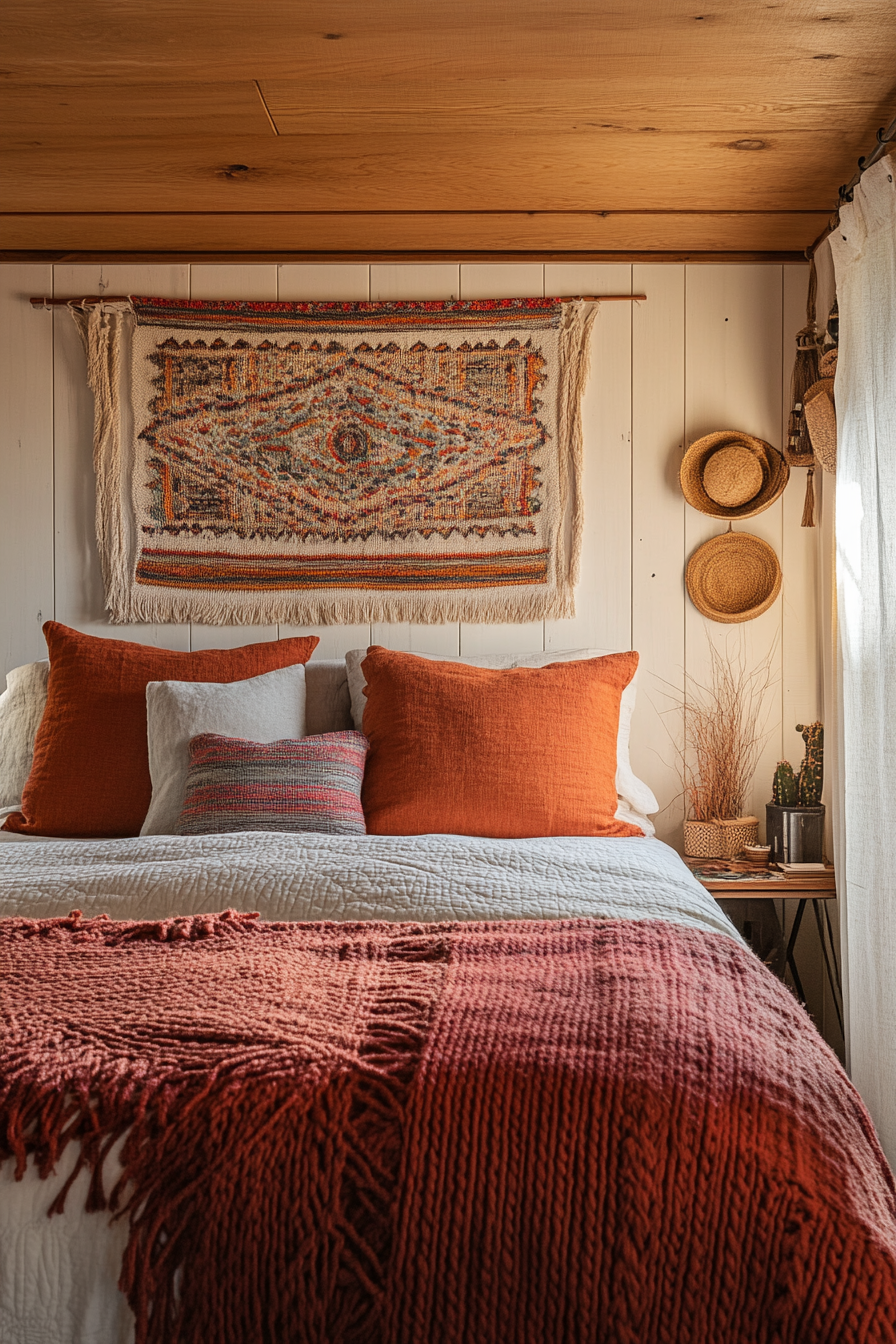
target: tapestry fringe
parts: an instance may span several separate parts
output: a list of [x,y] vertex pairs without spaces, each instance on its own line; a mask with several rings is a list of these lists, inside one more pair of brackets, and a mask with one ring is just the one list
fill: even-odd
[[121,338],[124,313],[97,304],[88,311],[73,305],[70,309],[87,355],[88,383],[94,395],[95,406],[94,417],[93,459],[96,478],[96,532],[107,609],[118,623],[132,619],[125,615],[131,604],[133,565],[125,529],[125,511],[123,507],[123,478],[121,382]]
[[499,588],[431,591],[316,593],[303,592],[233,593],[191,589],[167,590],[136,583],[137,545],[128,530],[130,500],[124,500],[130,473],[123,443],[121,382],[123,329],[133,314],[97,304],[88,312],[74,306],[70,309],[87,353],[88,380],[95,399],[93,456],[97,482],[96,527],[107,611],[113,624],[198,622],[221,626],[281,623],[297,626],[410,621],[428,624],[447,622],[498,623],[571,618],[575,613],[574,587],[578,579],[584,526],[584,505],[581,486],[584,454],[582,398],[590,367],[590,336],[598,305],[573,300],[563,306],[559,346],[560,360],[557,413],[560,526],[553,550],[549,582],[542,591]]
[[[578,580],[584,524],[584,501],[581,487],[584,459],[584,442],[581,411],[583,394],[590,370],[590,337],[598,305],[573,302],[564,307],[561,353],[562,384],[558,430],[561,444],[565,446],[566,457],[565,470],[561,474],[561,509],[564,519],[570,511],[571,523],[570,553],[567,580],[571,592]],[[558,554],[558,565],[562,563],[562,555]]]
[[211,625],[259,625],[281,623],[294,626],[315,625],[344,625],[370,621],[390,623],[408,621],[425,624],[461,621],[468,623],[498,623],[571,618],[576,614],[573,591],[521,594],[508,597],[493,591],[486,599],[476,594],[459,595],[453,592],[439,592],[423,598],[406,594],[326,598],[275,594],[265,597],[239,593],[239,607],[211,592],[169,594],[136,591],[120,609],[110,607],[111,624],[146,623],[182,623],[190,621]]

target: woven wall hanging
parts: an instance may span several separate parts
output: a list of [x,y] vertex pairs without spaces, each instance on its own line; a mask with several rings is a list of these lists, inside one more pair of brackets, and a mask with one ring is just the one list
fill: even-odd
[[242,303],[134,298],[127,309],[73,310],[87,347],[89,380],[96,400],[94,454],[98,485],[97,528],[108,610],[115,622],[188,621],[225,624],[451,620],[513,622],[572,615],[582,525],[580,400],[586,376],[593,305],[549,299],[371,303]]

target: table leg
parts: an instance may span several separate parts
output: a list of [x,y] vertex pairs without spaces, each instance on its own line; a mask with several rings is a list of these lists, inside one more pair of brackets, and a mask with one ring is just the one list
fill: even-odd
[[[820,903],[817,898],[813,898],[812,903],[819,935],[827,976],[841,1033],[843,1033],[843,1025],[842,1014],[834,976],[829,956],[824,926],[819,908]],[[831,954],[834,950],[833,939],[831,939]]]
[[786,965],[790,968],[797,994],[801,1003],[805,1003],[805,994],[801,982],[793,953],[803,916],[807,898],[799,898],[797,909],[787,944],[785,954]]
[[831,923],[829,911],[829,901],[822,902],[824,909],[825,919],[827,926],[829,941],[836,978],[837,987],[842,1002],[842,986],[841,973],[838,960],[836,954],[834,938]]

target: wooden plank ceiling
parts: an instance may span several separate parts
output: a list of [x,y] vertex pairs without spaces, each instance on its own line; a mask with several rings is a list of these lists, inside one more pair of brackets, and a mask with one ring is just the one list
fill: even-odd
[[0,14],[0,255],[11,257],[185,256],[641,255],[798,254],[823,227],[845,181],[896,103],[896,14],[891,0],[706,0],[526,0],[255,0],[77,0],[7,0]]

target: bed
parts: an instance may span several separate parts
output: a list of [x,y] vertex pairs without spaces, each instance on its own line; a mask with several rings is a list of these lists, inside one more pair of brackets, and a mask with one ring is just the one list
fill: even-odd
[[[220,1057],[182,1115],[169,1097],[150,1162],[195,1181],[186,1233],[166,1213],[148,1236],[145,1221],[167,1185],[147,1169],[126,1217],[90,1205],[106,1201],[145,1117],[124,1108],[67,1190],[62,1211],[48,1216],[91,1138],[84,1126],[106,1103],[85,1103],[72,1141],[47,1158],[59,1134],[37,1137],[53,1086],[17,1133],[9,1122],[0,1174],[0,1339],[23,1344],[118,1344],[172,1340],[430,1341],[434,1344],[564,1341],[871,1341],[896,1340],[896,1201],[892,1179],[858,1095],[798,1004],[747,949],[719,907],[670,848],[652,837],[494,839],[442,834],[345,836],[274,833],[76,841],[12,838],[0,845],[0,945],[6,1030],[28,1034],[25,1004],[52,1019],[55,989],[28,981],[30,948],[58,969],[98,953],[113,998],[119,968],[140,962],[155,987],[133,1011],[166,1041],[184,1012],[170,1017],[164,999],[183,962],[221,955],[223,997],[201,1026],[218,1040],[220,1015],[262,965],[302,967],[321,1004],[342,994],[340,1013],[302,1021],[318,1070],[313,1099],[293,1114],[293,1083],[278,1102],[290,1120],[286,1147],[280,1122],[206,1149],[182,1119],[219,1085]],[[341,977],[352,964],[375,969],[397,1038],[386,1047],[382,1030],[335,1044],[352,990]],[[179,1268],[141,1297],[141,1283],[170,1245],[178,1247]],[[240,1064],[227,1082],[225,1110],[262,1083]],[[223,1150],[247,1183],[208,1193]],[[246,1236],[260,1203],[271,1251]],[[337,674],[326,692],[331,713],[348,713]],[[351,1176],[334,1195],[328,1174],[337,1153]],[[283,1009],[283,987],[271,971],[270,1021]],[[272,1044],[228,1027],[260,1059]],[[70,1030],[88,1040],[94,1018],[87,1009]],[[292,1221],[303,1230],[289,1250],[280,1243]],[[230,1219],[229,1231],[209,1241],[208,1227]]]

